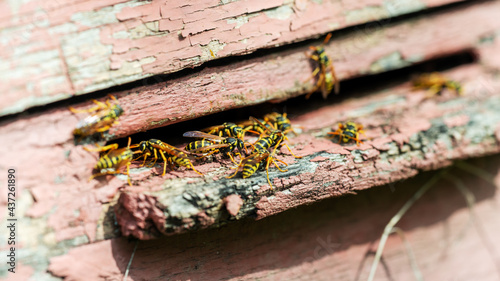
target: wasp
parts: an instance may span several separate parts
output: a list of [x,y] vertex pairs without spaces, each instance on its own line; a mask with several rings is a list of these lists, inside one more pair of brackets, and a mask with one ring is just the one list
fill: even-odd
[[[74,113],[82,113],[84,112],[93,113],[93,114],[78,122],[75,129],[73,130],[73,134],[75,139],[80,140],[86,137],[91,136],[97,133],[102,133],[110,129],[113,125],[118,123],[117,120],[119,116],[123,114],[124,111],[120,105],[116,103],[112,105],[108,99],[105,103],[95,100],[91,100],[97,105],[93,107],[85,110],[77,110],[69,106],[69,110]],[[109,95],[110,99],[116,101],[116,97]]]
[[463,89],[461,85],[456,81],[450,80],[445,77],[440,73],[436,72],[429,73],[423,74],[412,80],[413,90],[422,90],[420,89],[428,90],[428,98],[441,93],[445,88],[459,95],[463,95]]
[[337,135],[339,139],[339,143],[343,142],[346,143],[350,141],[351,140],[355,140],[357,145],[359,146],[359,143],[363,143],[359,138],[359,134],[363,134],[364,136],[363,126],[359,124],[357,124],[353,122],[346,122],[345,125],[341,123],[338,124],[338,129],[334,132],[328,132],[327,134],[333,135]]
[[[102,147],[98,146],[99,147],[93,149],[85,148],[88,151],[97,151],[101,152],[110,150],[109,152],[103,156],[99,158],[98,163],[94,166],[94,170],[100,171],[92,175],[89,180],[99,176],[111,174],[120,174],[120,167],[126,166],[126,173],[125,173],[128,177],[128,182],[130,186],[131,184],[129,169],[130,164],[133,159],[133,155],[137,152],[133,152],[130,148],[131,138],[129,138],[127,147],[118,149],[118,144],[113,144]],[[102,172],[105,168],[108,171]],[[114,169],[110,171],[109,169]]]
[[[242,168],[243,177],[245,178],[251,176],[265,160],[266,164],[265,168],[268,182],[272,190],[272,185],[269,176],[268,168],[271,162],[282,172],[286,172],[286,170],[282,170],[276,162],[278,161],[286,165],[286,163],[274,157],[276,151],[281,145],[285,145],[292,155],[296,158],[303,158],[295,155],[290,148],[284,141],[288,139],[282,131],[276,129],[272,131],[265,125],[257,119],[250,116],[250,120],[258,124],[265,131],[270,135],[262,135],[253,145],[253,150],[251,155],[240,160],[240,162],[236,168],[236,172],[227,178],[233,178],[238,172]],[[272,148],[272,152],[268,151]]]
[[226,122],[221,125],[214,126],[201,130],[204,132],[208,132],[208,134],[216,134],[222,137],[232,137],[237,138],[243,140],[244,136],[244,132],[243,128],[233,123],[230,122]]
[[251,132],[260,135],[265,133],[266,129],[261,126],[264,125],[267,129],[271,129],[276,128],[286,134],[288,132],[293,130],[290,120],[287,117],[286,113],[282,114],[275,112],[271,112],[273,113],[266,114],[263,119],[257,119],[260,123],[250,120],[240,123],[239,126],[243,127],[244,132]]
[[170,168],[172,169],[175,164],[179,166],[183,166],[191,169],[197,173],[203,175],[195,169],[187,154],[182,150],[161,141],[157,139],[151,139],[147,141],[142,141],[137,145],[133,147],[138,147],[140,152],[144,155],[144,161],[142,165],[143,167],[148,156],[154,156],[154,161],[152,165],[154,165],[158,159],[158,152],[162,158],[164,162],[164,166],[162,176],[166,174],[166,166],[168,162]]
[[250,117],[251,120],[259,125],[264,131],[268,133],[268,135],[262,134],[259,138],[253,145],[254,148],[252,152],[264,152],[273,147],[274,147],[273,154],[274,156],[274,151],[282,145],[285,145],[292,155],[296,158],[302,158],[293,154],[293,153],[289,146],[284,142],[289,139],[286,136],[282,131],[275,129],[272,124],[268,124],[275,130],[272,131],[265,125],[257,119],[253,117]]
[[224,154],[229,156],[232,162],[236,164],[232,156],[232,152],[237,148],[240,156],[245,150],[246,153],[246,147],[244,143],[241,139],[232,137],[222,137],[205,133],[198,131],[189,131],[183,134],[184,137],[192,137],[203,138],[203,140],[195,141],[190,143],[186,146],[185,150],[198,153],[209,152],[207,155],[203,155],[202,157],[206,157],[215,153],[220,152]]
[[287,117],[287,113],[279,114],[281,113],[274,112],[273,113],[267,114],[264,116],[264,120],[266,123],[270,123],[272,124],[279,130],[286,134],[288,132],[293,130],[290,120]]
[[266,130],[261,126],[264,125],[268,128],[271,126],[264,120],[262,119],[257,119],[260,123],[260,124],[252,120],[249,120],[239,123],[238,126],[243,128],[244,133],[249,132],[259,135],[260,135],[264,134]]
[[322,95],[325,100],[333,88],[336,95],[339,93],[339,81],[336,76],[334,67],[331,61],[325,52],[324,46],[328,43],[332,35],[330,32],[326,37],[321,45],[317,46],[312,46],[308,47],[313,51],[311,55],[307,54],[308,57],[318,63],[318,65],[312,74],[310,78],[306,80],[306,82],[310,79],[314,77],[319,74],[317,82],[314,88],[305,96],[307,100],[316,90],[321,89]]
[[282,172],[286,172],[288,170],[282,170],[276,162],[277,160],[287,166],[287,163],[273,157],[273,155],[267,151],[263,152],[257,151],[239,161],[241,162],[237,165],[235,173],[227,178],[233,178],[242,168],[242,177],[247,178],[254,174],[261,165],[265,162],[266,164],[265,168],[267,175],[267,180],[272,190],[273,187],[269,178],[269,174],[268,169],[271,162]]

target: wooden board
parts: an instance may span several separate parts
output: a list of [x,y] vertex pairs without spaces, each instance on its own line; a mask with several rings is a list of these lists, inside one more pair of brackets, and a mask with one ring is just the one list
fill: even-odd
[[336,30],[376,20],[389,20],[394,17],[458,1],[454,0],[415,0],[402,2],[394,1],[360,1],[353,4],[348,1],[287,1],[280,0],[254,1],[197,1],[190,4],[176,0],[163,1],[117,0],[89,1],[80,0],[68,1],[49,1],[31,0],[20,3],[8,2],[0,4],[3,12],[0,22],[2,33],[0,60],[0,89],[1,95],[0,116],[20,112],[27,108],[38,106],[122,84],[135,81],[158,74],[176,72],[187,67],[194,67],[209,61],[221,58],[251,53],[257,50],[300,41]]

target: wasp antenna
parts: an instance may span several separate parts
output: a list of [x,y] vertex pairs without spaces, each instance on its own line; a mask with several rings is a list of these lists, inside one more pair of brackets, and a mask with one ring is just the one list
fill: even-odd
[[329,41],[332,36],[332,33],[331,33],[327,34],[327,35],[323,42],[323,45],[326,45]]

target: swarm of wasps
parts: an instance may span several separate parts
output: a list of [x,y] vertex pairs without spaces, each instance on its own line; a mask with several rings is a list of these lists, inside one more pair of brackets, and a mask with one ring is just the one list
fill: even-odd
[[[241,171],[243,178],[247,178],[254,174],[259,167],[265,167],[267,180],[272,190],[272,184],[269,178],[269,167],[272,163],[280,172],[286,172],[278,164],[289,165],[275,157],[277,150],[284,145],[295,158],[302,158],[294,154],[286,142],[288,139],[286,134],[294,130],[286,114],[280,114],[274,111],[260,119],[252,117],[247,121],[237,124],[228,122],[221,125],[214,126],[198,131],[187,131],[182,136],[200,139],[189,143],[183,150],[157,139],[146,140],[132,146],[130,137],[126,148],[118,148],[118,144],[114,144],[85,149],[89,151],[105,152],[94,167],[95,173],[89,178],[112,174],[121,174],[120,170],[125,166],[129,185],[131,185],[129,170],[132,161],[143,158],[141,166],[153,167],[160,157],[163,162],[163,176],[168,165],[171,170],[180,166],[188,168],[201,175],[195,168],[192,161],[204,159],[213,154],[220,154],[229,158],[235,165],[235,172],[227,178],[231,178]],[[69,107],[70,111],[74,113],[92,113],[79,122],[73,132],[76,144],[83,139],[103,134],[117,123],[117,119],[123,112],[115,97],[110,95],[110,99],[104,102],[92,100],[96,105],[90,109],[79,110]],[[306,99],[319,89],[325,99],[333,89],[336,95],[339,91],[339,82],[332,62],[326,54],[324,47],[329,41],[332,35],[328,34],[320,46],[311,46],[312,53],[306,55],[317,64],[309,80],[317,75],[317,81],[312,91],[307,94]],[[439,73],[433,73],[422,75],[413,81],[414,90],[427,89],[431,95],[435,95],[446,89],[462,94],[463,90],[459,83],[446,78]],[[327,133],[329,137],[337,138],[339,144],[353,141],[358,145],[363,142],[359,137],[364,134],[363,125],[348,121],[344,123],[339,123],[337,130]],[[253,144],[245,140],[245,133],[257,134],[258,138]],[[239,156],[239,163],[234,159]]]
[[[232,178],[241,170],[244,179],[249,177],[256,172],[259,167],[265,167],[268,183],[272,187],[268,171],[270,164],[274,164],[280,171],[285,172],[277,163],[288,165],[275,157],[278,148],[285,146],[295,158],[302,158],[294,154],[286,142],[289,138],[285,135],[293,130],[290,121],[285,114],[273,112],[260,119],[252,117],[247,121],[237,124],[227,122],[221,125],[214,126],[197,131],[187,131],[182,136],[200,139],[189,143],[183,150],[157,139],[144,140],[137,144],[131,144],[131,138],[129,138],[127,147],[118,148],[118,144],[113,144],[91,148],[84,147],[88,151],[104,152],[94,167],[95,172],[89,179],[104,175],[117,174],[127,174],[128,184],[132,185],[130,177],[130,166],[132,161],[142,159],[142,166],[152,167],[160,158],[163,162],[163,174],[165,176],[167,164],[171,170],[181,166],[191,169],[201,175],[193,165],[193,161],[203,159],[214,154],[219,154],[229,157],[235,165],[235,172],[227,178]],[[123,111],[111,95],[109,100],[104,103],[92,100],[97,106],[86,110],[77,110],[70,108],[72,112],[77,113],[88,112],[93,114],[79,122],[73,133],[75,140],[91,136],[97,133],[101,134],[108,130],[115,123]],[[258,139],[253,143],[244,140],[246,132],[257,135]],[[121,172],[122,167],[126,167],[125,171]],[[234,159],[240,157],[239,162]]]

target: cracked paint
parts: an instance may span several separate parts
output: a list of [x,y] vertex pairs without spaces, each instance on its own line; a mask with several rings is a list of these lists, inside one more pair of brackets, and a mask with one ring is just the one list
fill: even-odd
[[[322,1],[311,2],[295,10],[292,8],[293,2],[280,0],[250,1],[208,1],[194,5],[185,5],[184,1],[174,0],[165,1],[107,0],[64,5],[54,4],[17,4],[9,8],[25,12],[19,21],[3,22],[1,46],[5,47],[0,65],[4,64],[0,89],[7,97],[0,108],[0,115],[16,113],[33,106],[46,104],[78,94],[84,94],[109,87],[143,79],[158,74],[175,72],[188,67],[194,67],[207,61],[233,55],[250,53],[258,49],[299,41],[340,28],[373,20],[380,20],[387,17],[388,13],[361,13],[351,20],[349,15],[367,5],[366,9],[388,9],[390,17],[424,9],[420,1],[406,1],[402,4],[383,1],[369,1],[350,8],[345,3]],[[43,75],[31,76],[30,83],[26,85],[24,76],[40,66],[48,66]],[[50,59],[43,56],[43,52],[53,51],[61,47],[64,52]],[[209,45],[218,42],[215,56],[208,55],[204,46]],[[423,1],[427,7],[440,5],[451,0],[440,0],[427,2]],[[31,57],[26,64],[22,64],[23,58]],[[56,66],[68,64],[66,69]],[[16,71],[24,75],[15,75]]]

